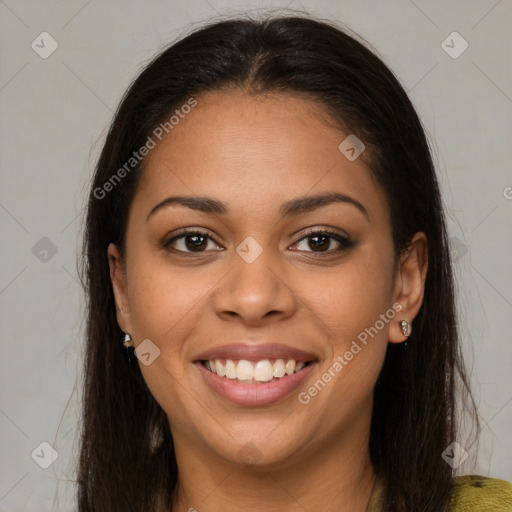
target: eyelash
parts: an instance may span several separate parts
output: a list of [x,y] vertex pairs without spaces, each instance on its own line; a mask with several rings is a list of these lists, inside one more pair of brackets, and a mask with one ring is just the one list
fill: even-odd
[[[353,245],[349,238],[338,233],[336,233],[323,229],[316,229],[314,228],[309,230],[299,239],[292,245],[295,245],[302,241],[315,236],[326,236],[336,241],[341,245],[336,249],[332,249],[325,251],[321,251],[317,252],[313,251],[299,251],[313,254],[316,257],[321,257],[325,255],[332,255],[333,253],[337,253],[349,248]],[[169,240],[162,243],[163,248],[181,255],[196,257],[197,255],[206,253],[206,250],[194,252],[188,251],[184,251],[170,247],[173,242],[186,237],[197,235],[208,238],[218,245],[220,245],[206,232],[199,229],[183,231]]]

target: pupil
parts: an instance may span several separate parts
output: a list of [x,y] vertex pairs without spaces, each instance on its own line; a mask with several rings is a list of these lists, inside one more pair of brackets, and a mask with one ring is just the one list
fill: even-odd
[[[313,249],[327,249],[329,245],[329,237],[325,235],[315,235],[310,238],[310,248]],[[319,239],[323,239],[323,243],[317,244],[313,245],[311,244],[311,240],[315,240],[318,241]]]
[[[187,237],[186,238],[186,243],[187,249],[194,251],[195,250],[200,249],[204,249],[206,237],[202,235],[191,235]],[[189,243],[190,239],[195,241],[191,244]],[[202,239],[202,241],[199,240]]]

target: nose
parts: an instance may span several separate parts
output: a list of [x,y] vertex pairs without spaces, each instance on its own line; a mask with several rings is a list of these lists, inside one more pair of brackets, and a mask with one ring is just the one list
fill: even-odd
[[226,320],[235,321],[252,326],[264,325],[270,322],[283,320],[292,316],[297,308],[297,299],[292,289],[292,283],[288,283],[284,272],[276,260],[271,258],[268,250],[263,250],[261,254],[253,261],[245,259],[237,253],[233,252],[230,271],[222,282],[222,286],[216,291],[213,300],[216,314]]

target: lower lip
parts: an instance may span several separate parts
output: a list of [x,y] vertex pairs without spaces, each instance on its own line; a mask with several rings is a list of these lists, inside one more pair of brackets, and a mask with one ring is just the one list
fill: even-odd
[[208,385],[215,391],[223,397],[236,404],[244,406],[261,406],[270,404],[281,400],[292,394],[311,371],[315,364],[317,363],[313,362],[298,372],[267,383],[253,384],[243,384],[220,376],[206,369],[200,361],[195,364]]

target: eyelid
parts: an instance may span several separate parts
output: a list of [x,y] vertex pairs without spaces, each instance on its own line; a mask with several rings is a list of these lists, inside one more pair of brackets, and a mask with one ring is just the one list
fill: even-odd
[[177,240],[177,239],[192,235],[198,235],[203,236],[209,239],[214,242],[218,246],[222,246],[210,233],[209,231],[203,228],[186,227],[173,232],[170,238],[165,237],[161,244],[163,248],[167,249],[172,250],[180,254],[194,255],[198,254],[210,252],[208,251],[189,252],[176,249],[170,247],[171,243]]
[[[320,231],[324,232],[331,232],[328,230],[333,230],[332,234],[336,234],[344,238],[351,239],[347,232],[339,228],[331,226],[325,225],[311,226],[313,227],[304,228],[293,233],[292,233],[291,237],[295,237],[301,234],[302,236],[301,238],[311,233],[316,233]],[[207,228],[198,227],[190,226],[186,226],[188,227],[179,228],[172,233],[173,237],[174,238],[182,234],[193,234],[197,233],[205,235],[210,237],[215,241],[215,236],[210,235],[211,231]]]
[[188,234],[199,234],[210,237],[212,240],[216,240],[211,234],[209,230],[205,228],[193,227],[183,227],[185,228],[180,228],[172,232],[172,237],[167,240],[167,242],[172,240],[180,236]]
[[301,240],[309,235],[318,233],[337,236],[347,241],[347,242],[351,240],[350,236],[342,229],[329,226],[316,226],[312,227],[309,227],[294,233],[292,236],[294,237],[299,235],[301,236],[297,241]]
[[332,249],[325,251],[296,251],[299,252],[314,254],[317,257],[332,255],[340,252],[353,246],[353,243],[349,235],[344,231],[337,228],[314,227],[312,228],[307,228],[301,235],[292,245],[293,246],[313,235],[324,236],[333,239],[341,245],[336,249]]
[[[333,254],[351,246],[352,242],[350,236],[344,231],[338,228],[316,226],[307,228],[304,230],[294,233],[294,237],[300,235],[291,245],[295,245],[312,235],[324,235],[337,241],[341,246],[340,248],[317,252],[313,251],[297,251],[310,253],[318,255],[327,254]],[[191,255],[208,254],[212,250],[207,250],[194,252],[183,251],[178,249],[170,248],[171,243],[188,235],[199,235],[208,238],[218,246],[225,248],[211,235],[209,231],[204,228],[185,227],[173,232],[172,236],[162,242],[162,246],[166,249],[173,250],[177,253],[185,255]]]

